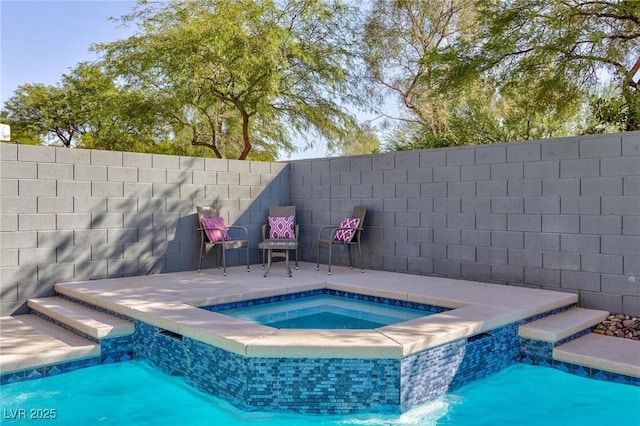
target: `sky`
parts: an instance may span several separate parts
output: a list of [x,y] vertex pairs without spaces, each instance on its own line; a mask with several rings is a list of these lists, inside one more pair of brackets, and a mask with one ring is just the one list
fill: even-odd
[[[62,75],[69,72],[81,62],[94,60],[98,57],[88,50],[92,44],[117,40],[126,38],[134,33],[135,28],[122,27],[118,22],[114,22],[110,17],[118,18],[131,11],[137,2],[132,0],[0,0],[0,104],[4,104],[14,93],[18,86],[25,84],[40,84],[55,85],[60,82]],[[306,151],[293,154],[288,159],[326,157],[323,146]]]
[[119,24],[110,20],[109,17],[119,17],[129,12],[136,3],[130,0],[0,0],[0,99],[3,103],[12,96],[19,85],[40,83],[50,85],[57,84],[63,75],[73,69],[80,62],[96,59],[96,55],[88,51],[92,44],[126,38],[133,33],[134,28],[119,28]]

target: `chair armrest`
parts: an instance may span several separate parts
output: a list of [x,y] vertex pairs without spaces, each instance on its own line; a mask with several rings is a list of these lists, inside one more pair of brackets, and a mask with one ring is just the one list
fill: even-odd
[[262,238],[263,242],[266,238],[266,235],[267,227],[270,225],[266,224],[263,224],[261,228]]
[[324,227],[320,228],[318,236],[318,240],[322,240],[322,234],[325,230],[330,229],[332,229],[329,240],[326,241],[330,241],[334,240],[336,235],[338,231],[343,230],[352,230],[354,233],[363,231],[363,227],[350,228],[346,228],[330,226],[322,226]]
[[196,229],[201,232],[201,239],[204,243],[206,237],[207,242],[211,244],[216,244],[216,242],[212,242],[209,237],[209,236],[206,231],[209,230],[216,230],[221,232],[222,234],[223,230],[222,229],[215,227],[200,227]]
[[[213,230],[218,230],[222,231],[222,229],[217,227],[200,227],[196,229],[200,231]],[[229,227],[226,227],[226,229],[229,229]]]
[[248,240],[249,237],[247,228],[242,226],[232,225],[234,226],[228,226],[226,227],[228,231],[231,230],[239,230],[243,231],[245,238],[243,239]]
[[329,229],[331,229],[332,230],[329,236],[329,240],[333,240],[335,236],[335,233],[341,228],[331,225],[327,225],[329,226],[324,226],[320,228],[318,235],[318,240],[322,240],[322,233]]
[[[213,230],[224,231],[220,228],[214,227],[200,227],[196,229],[201,232],[204,232],[208,230]],[[229,227],[226,228],[229,229]]]

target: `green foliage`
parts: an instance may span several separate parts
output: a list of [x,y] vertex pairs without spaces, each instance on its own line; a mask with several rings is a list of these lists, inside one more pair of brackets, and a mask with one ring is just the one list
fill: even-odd
[[[211,0],[168,2],[139,1],[137,7],[120,19],[124,25],[137,25],[138,32],[126,39],[93,46],[102,56],[98,64],[80,64],[55,85],[24,84],[5,104],[0,115],[21,143],[51,143],[85,148],[265,160],[272,160],[295,150],[293,139],[311,146],[321,141],[331,153],[352,154],[379,152],[381,144],[377,130],[368,125],[358,126],[352,110],[373,105],[373,112],[386,119],[380,127],[387,130],[383,149],[401,150],[525,140],[580,134],[640,129],[640,102],[637,79],[640,67],[640,1],[594,1],[502,0],[487,2],[472,0],[373,0],[357,9],[345,0]],[[393,116],[380,107],[390,95],[401,104],[401,111]]]
[[[388,1],[376,1],[368,18],[367,40],[371,47],[367,64],[371,81],[399,96],[408,113],[387,148],[449,146],[522,140],[578,134],[584,131],[583,122],[591,123],[587,131],[633,130],[639,128],[640,114],[634,77],[640,67],[637,53],[640,49],[640,2],[598,2],[531,0],[504,0],[492,2],[427,0],[420,2]],[[584,107],[601,81],[614,81],[617,88],[616,97],[591,101],[591,109]],[[416,131],[416,122],[426,129]],[[398,139],[398,131],[407,136]],[[592,116],[585,120],[585,111]]]
[[11,127],[11,143],[18,143],[28,145],[42,145],[42,141],[39,133],[30,130],[28,125],[24,126],[24,125],[17,124],[10,119],[8,115],[8,111],[2,110],[0,113],[0,123],[5,124],[9,124]]
[[620,96],[619,90],[613,85],[609,85],[591,99],[589,103],[589,121],[586,126],[586,133],[602,133],[619,132],[627,130],[630,123],[636,123],[640,122],[638,114],[640,110],[640,95],[637,90],[632,92],[630,96],[630,103]]
[[211,155],[221,158],[250,158],[273,160],[282,152],[293,152],[293,137],[306,138],[310,145],[320,138],[334,146],[356,127],[356,122],[345,106],[357,101],[352,92],[353,10],[339,1],[301,0],[272,1],[268,0],[206,0],[195,2],[149,2],[141,0],[133,11],[121,19],[122,23],[139,25],[137,33],[126,39],[93,47],[103,55],[100,64],[81,64],[55,86],[23,85],[5,106],[4,113],[14,130],[49,143],[57,141],[66,146],[111,150]]
[[139,151],[145,146],[153,146],[157,139],[155,134],[160,132],[159,126],[155,119],[153,102],[149,101],[147,95],[135,89],[116,87],[111,77],[107,76],[97,65],[80,64],[70,75],[63,76],[63,85],[72,104],[76,109],[76,116],[84,121],[81,131],[81,137],[78,146],[84,148],[126,151]]
[[428,128],[417,123],[411,123],[394,131],[388,138],[388,142],[384,146],[384,151],[388,152],[417,150],[439,148],[454,146],[456,144],[441,135],[434,135]]
[[449,45],[455,40],[466,33],[467,22],[473,16],[474,2],[464,0],[398,1],[379,0],[374,2],[366,18],[364,30],[366,77],[382,97],[389,94],[397,96],[409,115],[401,117],[411,122],[417,122],[427,127],[432,133],[437,134],[445,131],[447,124],[447,117],[450,107],[455,104],[456,97],[453,93],[439,92],[433,78],[445,65],[443,61],[435,59],[440,47]]
[[139,91],[116,88],[112,80],[108,77],[95,65],[81,64],[68,75],[63,75],[60,83],[54,86],[25,84],[19,87],[14,95],[5,104],[3,112],[15,132],[24,134],[48,143],[60,143],[65,146],[128,151],[140,150],[142,146],[153,145],[156,124],[153,112],[145,98]]
[[80,131],[78,122],[75,118],[72,106],[66,96],[63,88],[38,84],[26,84],[18,87],[15,94],[4,104],[3,114],[14,132],[21,134],[30,135],[30,139],[38,139],[46,141],[58,140],[66,146],[70,146],[74,142],[74,138]]
[[546,129],[540,133],[546,137],[567,131],[555,121],[544,118],[554,116],[563,121],[573,121],[573,132],[579,132],[580,108],[592,95],[599,82],[609,79],[616,82],[622,102],[632,109],[635,87],[633,80],[635,72],[633,65],[640,50],[640,2],[600,2],[529,0],[482,2],[479,12],[478,30],[473,38],[458,42],[449,49],[461,54],[459,60],[453,64],[451,76],[441,76],[444,88],[460,86],[467,79],[479,76],[493,76],[498,83],[497,87],[501,95],[516,101],[515,105],[530,111],[529,120]]
[[380,152],[381,143],[373,127],[368,122],[345,136],[335,148],[333,152],[338,152],[342,155],[373,154]]
[[141,3],[137,10],[123,18],[124,22],[139,22],[139,32],[128,39],[95,46],[104,56],[104,65],[129,85],[154,94],[162,116],[172,127],[175,134],[190,141],[192,145],[210,148],[216,156],[245,159],[252,149],[259,151],[262,158],[274,156],[280,151],[289,152],[293,151],[292,136],[315,132],[328,140],[340,138],[354,126],[356,120],[335,100],[339,96],[348,96],[349,61],[350,51],[345,48],[345,37],[351,34],[348,17],[349,9],[337,2],[290,0],[282,2],[245,0],[233,2],[218,0],[208,0],[199,2]]

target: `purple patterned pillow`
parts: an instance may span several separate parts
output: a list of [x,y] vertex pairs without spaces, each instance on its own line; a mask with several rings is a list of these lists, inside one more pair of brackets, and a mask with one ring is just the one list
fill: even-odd
[[268,220],[270,228],[269,239],[295,239],[294,224],[294,216],[293,216],[273,217],[268,217]]
[[202,218],[201,222],[209,239],[213,243],[223,241],[228,241],[231,239],[225,226],[224,221],[222,217],[212,217],[210,218]]
[[334,239],[337,241],[350,242],[354,234],[354,229],[358,227],[360,218],[346,218],[341,221],[340,226],[341,229],[336,232]]

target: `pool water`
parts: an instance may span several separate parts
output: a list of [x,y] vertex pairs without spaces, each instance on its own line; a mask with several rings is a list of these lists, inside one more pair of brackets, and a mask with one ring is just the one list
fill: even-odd
[[321,329],[373,329],[430,315],[431,312],[403,307],[371,302],[324,294],[285,301],[243,307],[218,311],[221,313],[276,328]]
[[[640,400],[640,387],[600,381],[580,377],[549,368],[517,364],[485,379],[474,382],[437,400],[399,415],[366,414],[341,416],[317,416],[241,411],[225,401],[195,390],[180,379],[155,370],[143,361],[121,363],[88,368],[65,374],[7,385],[0,387],[0,423],[8,425],[172,425],[219,425],[232,426],[251,425],[272,426],[293,425],[297,426],[318,425],[435,425],[457,426],[468,425],[512,425],[531,426],[576,425],[640,425],[640,412],[637,408]],[[55,414],[55,419],[37,419],[45,413]]]

